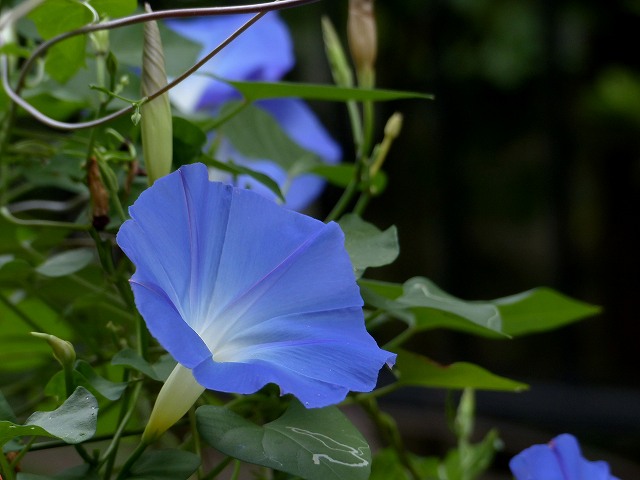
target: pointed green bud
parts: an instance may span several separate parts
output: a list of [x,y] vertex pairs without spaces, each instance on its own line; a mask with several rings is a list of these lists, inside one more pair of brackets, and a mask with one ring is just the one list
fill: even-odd
[[322,17],[321,22],[326,55],[329,62],[333,78],[336,85],[343,87],[352,87],[354,83],[351,69],[346,57],[342,44],[338,36],[332,23],[328,17]]
[[31,335],[46,340],[49,344],[52,350],[54,357],[61,364],[64,369],[73,368],[76,358],[75,350],[72,344],[53,335],[37,332],[31,332]]
[[142,435],[141,443],[148,445],[158,438],[168,429],[173,425],[189,410],[204,391],[206,389],[196,381],[191,370],[179,364],[178,364],[169,376],[159,393],[148,423]]
[[[139,111],[134,112],[132,119],[134,123],[141,121],[141,134],[144,160],[150,186],[157,179],[170,173],[172,164],[172,116],[168,93],[165,93],[150,101],[143,103]],[[144,37],[142,75],[142,96],[148,97],[167,85],[163,49],[159,29],[155,20],[144,24]],[[146,12],[152,11],[149,6],[145,5]]]

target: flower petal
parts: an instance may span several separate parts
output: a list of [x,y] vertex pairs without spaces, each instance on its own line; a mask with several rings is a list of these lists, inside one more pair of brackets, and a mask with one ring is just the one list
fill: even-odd
[[512,459],[509,464],[511,470],[517,480],[619,480],[610,473],[609,465],[603,461],[588,461],[582,456],[577,439],[569,434],[561,434],[553,439],[546,445],[535,445],[526,449]]
[[[269,13],[253,25],[204,65],[199,72],[172,89],[171,98],[176,105],[184,111],[191,112],[199,109],[216,108],[226,101],[239,96],[235,90],[227,84],[202,74],[213,74],[222,78],[233,80],[249,80],[274,81],[279,79],[294,66],[293,46],[289,33],[283,21],[274,13]],[[166,22],[168,26],[181,35],[203,45],[201,56],[209,53],[253,15],[224,15],[184,20],[171,20]]]
[[334,223],[328,224],[283,208],[253,192],[210,182],[204,164],[186,166],[157,182],[140,196],[130,210],[132,218],[121,227],[116,241],[138,268],[132,279],[136,303],[152,334],[182,365],[193,369],[194,377],[205,387],[228,392],[251,393],[270,383],[278,383],[283,393],[293,393],[310,407],[323,406],[341,401],[349,390],[369,391],[375,387],[378,371],[386,363],[392,365],[396,356],[379,348],[364,327],[362,302],[340,228]]

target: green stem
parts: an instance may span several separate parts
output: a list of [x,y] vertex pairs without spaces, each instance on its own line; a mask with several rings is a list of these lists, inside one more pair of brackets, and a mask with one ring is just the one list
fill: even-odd
[[410,326],[403,331],[394,338],[388,342],[383,346],[383,349],[390,350],[394,350],[398,348],[401,344],[405,342],[415,333],[415,329]]
[[14,470],[11,467],[4,453],[5,452],[0,451],[0,471],[2,472],[2,476],[3,480],[15,480]]
[[142,386],[142,382],[140,380],[135,386],[132,393],[130,395],[123,398],[123,407],[121,411],[120,420],[117,428],[113,435],[111,443],[103,455],[98,464],[99,467],[106,463],[104,479],[108,480],[111,476],[120,440],[123,435],[126,426],[135,410]]
[[11,311],[34,331],[40,332],[44,330],[38,325],[28,316],[12,303],[9,299],[4,296],[4,294],[0,293],[0,303],[4,304]]
[[384,442],[394,449],[399,460],[409,473],[413,480],[421,480],[421,476],[413,464],[409,456],[407,451],[404,447],[401,435],[393,418],[390,416],[381,412],[375,399],[371,397],[362,397],[358,396],[357,399],[359,404],[368,415],[377,427]]
[[126,478],[131,468],[139,458],[144,452],[149,444],[141,442],[136,448],[129,458],[127,460],[123,466],[116,480],[122,480]]
[[220,473],[226,469],[226,467],[235,459],[232,457],[227,457],[213,468],[208,474],[201,478],[201,480],[211,480],[217,477]]
[[234,466],[234,470],[231,477],[230,476],[230,480],[238,480],[240,473],[241,463],[239,460],[235,460]]
[[[12,224],[24,226],[35,227],[62,228],[77,231],[85,231],[92,227],[88,224],[79,224],[67,222],[60,222],[44,220],[28,220],[20,219],[12,215],[10,211],[4,206],[0,208],[0,216],[1,216]],[[2,168],[2,164],[0,162],[0,169]],[[0,175],[4,175],[1,172]]]

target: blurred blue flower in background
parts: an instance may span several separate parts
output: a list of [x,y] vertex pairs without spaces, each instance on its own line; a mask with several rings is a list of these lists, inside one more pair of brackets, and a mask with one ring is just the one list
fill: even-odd
[[141,195],[130,209],[131,219],[122,225],[116,241],[137,268],[131,280],[137,306],[152,334],[179,363],[179,369],[190,371],[197,382],[168,397],[190,397],[179,418],[206,388],[224,392],[253,393],[269,383],[278,384],[282,394],[293,393],[306,407],[321,407],[339,402],[351,391],[370,391],[375,387],[380,367],[394,364],[395,355],[380,349],[365,328],[360,295],[341,230],[336,223],[325,223],[282,207],[256,193],[209,181],[207,168],[202,164],[187,165],[159,180]]
[[547,445],[533,445],[511,459],[510,468],[516,480],[619,480],[611,474],[608,462],[600,461],[588,461],[582,456],[578,442],[575,437],[569,434],[562,434],[552,439]]
[[[278,81],[294,66],[293,44],[286,26],[276,13],[269,13],[252,26],[208,62],[196,73],[171,90],[172,103],[185,113],[200,111],[215,113],[227,101],[241,99],[240,94],[229,85],[212,77],[213,75],[229,80]],[[305,102],[298,99],[277,99],[255,102],[258,106],[275,118],[285,133],[302,147],[314,153],[326,163],[335,164],[341,159],[341,150]],[[291,183],[286,171],[269,159],[246,159],[227,141],[223,140],[215,156],[222,161],[232,160],[268,175],[272,178],[285,190],[286,206],[296,210],[304,209],[321,193],[324,183],[321,178],[308,174],[297,176]],[[195,42],[202,44],[201,57],[208,53],[251,17],[246,15],[229,15],[193,19],[168,21],[167,25],[181,35]],[[245,176],[240,176],[238,185],[248,184],[263,195],[274,198],[274,194],[254,180]]]

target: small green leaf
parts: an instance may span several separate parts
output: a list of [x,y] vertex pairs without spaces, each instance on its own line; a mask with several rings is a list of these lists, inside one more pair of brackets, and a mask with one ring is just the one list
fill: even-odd
[[398,385],[403,386],[414,386],[453,389],[475,388],[481,390],[494,390],[519,392],[529,388],[526,384],[498,376],[474,364],[463,362],[457,362],[450,365],[442,365],[426,357],[404,350],[399,350],[394,372],[398,377]]
[[547,287],[542,287],[511,296],[498,299],[493,301],[497,306],[503,320],[503,330],[507,335],[518,336],[551,330],[599,313],[601,308],[570,298]]
[[309,100],[336,101],[342,102],[351,100],[358,101],[385,101],[412,98],[416,99],[433,100],[434,95],[412,92],[376,89],[366,89],[346,87],[341,87],[333,85],[301,84],[302,83],[280,82],[275,83],[267,82],[254,82],[232,81],[216,77],[237,89],[249,101],[274,98],[303,98]]
[[77,272],[90,264],[94,257],[94,252],[90,249],[81,248],[79,249],[71,250],[57,254],[49,258],[35,269],[37,272],[48,277],[59,277],[71,274]]
[[340,219],[339,223],[345,235],[345,247],[353,264],[356,276],[360,277],[368,267],[378,267],[392,263],[397,257],[399,253],[399,245],[397,235],[397,230],[394,225],[383,231],[354,214],[347,214]]
[[88,440],[95,434],[97,420],[98,404],[94,396],[83,387],[78,387],[74,392],[58,409],[48,412],[36,412],[29,417],[24,425],[17,425],[8,421],[0,421],[0,446],[14,438],[22,436],[42,436],[58,438],[68,443],[73,444]]
[[204,406],[196,411],[198,429],[204,440],[219,451],[240,460],[278,470],[310,480],[364,480],[369,478],[371,458],[369,446],[359,432],[335,406],[318,409],[306,409],[295,400],[279,419],[261,426],[255,425],[224,407]]
[[200,457],[193,453],[185,451],[175,450],[160,450],[147,452],[140,457],[133,465],[129,474],[125,478],[132,480],[187,480],[197,469],[200,464]]

